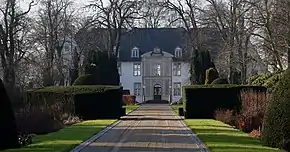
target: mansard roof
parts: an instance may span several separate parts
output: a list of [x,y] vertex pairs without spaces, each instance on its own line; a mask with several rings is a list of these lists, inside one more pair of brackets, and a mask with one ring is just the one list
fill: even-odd
[[175,48],[178,47],[184,48],[185,44],[184,38],[185,34],[183,29],[173,28],[135,28],[121,37],[120,49],[120,53],[119,55],[120,61],[137,61],[141,59],[139,58],[131,58],[131,52],[132,48],[136,47],[138,48],[140,52],[140,56],[145,53],[152,51],[157,47],[163,52],[167,52],[174,55]]
[[[121,37],[119,52],[119,60],[127,62],[140,61],[143,54],[152,51],[158,47],[161,51],[169,53],[174,56],[176,47],[182,48],[183,53],[183,57],[189,57],[189,55],[184,55],[186,48],[189,39],[186,36],[186,32],[184,28],[134,28],[130,30],[124,29],[123,33],[124,33]],[[106,43],[108,32],[108,29],[100,28],[96,29],[91,29],[87,31],[82,34],[77,36],[80,40],[78,41],[83,43],[85,40],[85,44],[80,44],[84,46],[79,46],[82,48],[89,47],[87,48],[92,49],[105,48],[104,43]],[[212,32],[212,30],[202,29],[203,33],[208,33],[205,34],[211,37],[205,45],[213,45],[208,48],[216,50],[216,47],[214,39],[216,38],[217,32]],[[136,47],[139,49],[139,58],[131,58],[132,53],[131,50]],[[187,58],[182,58],[183,61]],[[101,38],[101,42],[100,40],[99,36]]]

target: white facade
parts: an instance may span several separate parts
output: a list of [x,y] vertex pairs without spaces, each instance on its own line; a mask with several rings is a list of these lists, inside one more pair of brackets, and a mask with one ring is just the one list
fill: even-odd
[[[190,75],[190,67],[189,63],[181,62],[181,75],[179,76],[174,76],[173,74],[172,79],[173,85],[176,82],[181,82],[182,87],[184,85],[189,85],[190,83],[190,79],[189,81]],[[172,102],[177,102],[181,99],[182,95],[182,89],[181,91],[181,95],[177,96],[179,95],[174,95],[174,90],[172,90]],[[175,63],[172,63],[172,67],[173,65]]]
[[[144,54],[140,57],[142,62],[119,62],[120,82],[124,90],[130,90],[130,95],[136,95],[136,102],[143,102],[148,100],[152,100],[156,99],[156,94],[160,95],[160,99],[169,101],[174,102],[179,101],[182,96],[182,86],[189,83],[189,64],[183,61],[177,61],[173,60],[174,55],[166,52],[162,52],[162,55],[157,52],[151,51]],[[161,88],[156,91],[156,87]],[[159,94],[155,92],[159,90]],[[133,53],[135,58],[136,53]],[[136,48],[132,50],[133,52]],[[178,57],[180,55],[177,53]]]
[[[121,62],[120,65],[121,68],[119,68],[120,80],[121,86],[122,84],[124,91],[125,89],[130,90],[130,94],[134,95],[134,83],[141,83],[142,85],[142,76],[134,76],[133,73],[133,66],[135,62]],[[141,102],[142,100],[142,96],[136,96],[136,100],[137,102]]]

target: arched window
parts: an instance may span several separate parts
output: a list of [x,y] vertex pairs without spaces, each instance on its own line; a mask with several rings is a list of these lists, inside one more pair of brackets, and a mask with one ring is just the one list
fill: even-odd
[[132,52],[131,57],[134,58],[138,58],[139,56],[139,49],[136,47],[135,46],[132,50]]
[[182,56],[182,49],[179,47],[178,46],[175,50],[175,57],[177,58],[181,58]]

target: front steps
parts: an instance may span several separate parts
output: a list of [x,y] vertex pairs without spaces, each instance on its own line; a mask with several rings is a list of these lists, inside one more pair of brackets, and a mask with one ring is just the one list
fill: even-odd
[[144,103],[148,104],[169,104],[169,101],[165,100],[149,100]]

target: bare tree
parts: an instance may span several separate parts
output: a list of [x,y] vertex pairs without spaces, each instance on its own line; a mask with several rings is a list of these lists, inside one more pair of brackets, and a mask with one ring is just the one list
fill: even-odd
[[138,24],[140,27],[149,28],[157,28],[169,26],[168,21],[170,21],[170,18],[168,17],[172,11],[161,5],[158,4],[162,3],[162,0],[145,0],[142,8],[140,11],[141,18]]
[[87,6],[88,7],[93,9],[95,13],[92,19],[92,23],[94,23],[97,28],[106,28],[107,33],[108,31],[109,40],[107,40],[107,49],[102,51],[108,51],[110,55],[111,54],[117,56],[120,44],[120,39],[122,34],[127,31],[124,29],[131,28],[134,23],[134,20],[139,19],[140,17],[139,11],[142,7],[143,2],[136,0],[109,0],[108,5],[104,4],[105,3],[101,0],[94,0],[93,3]]
[[5,0],[1,1],[0,12],[0,49],[1,65],[3,69],[4,76],[3,80],[8,90],[13,91],[15,87],[16,80],[16,69],[18,65],[26,54],[25,45],[25,38],[28,32],[27,28],[29,23],[27,22],[29,21],[27,15],[31,9],[34,4],[34,1],[31,1],[27,10],[23,12],[17,5],[17,0]]
[[171,10],[175,12],[178,16],[173,22],[181,21],[183,25],[186,30],[191,43],[192,47],[197,48],[195,49],[200,50],[201,46],[199,38],[199,31],[197,19],[198,7],[199,0],[178,0],[177,2],[169,0],[164,0],[162,3],[163,7],[164,7]]
[[44,52],[45,56],[44,58],[43,73],[43,82],[44,86],[54,85],[55,81],[58,81],[60,86],[64,84],[65,74],[62,69],[67,69],[70,67],[64,67],[64,59],[65,57],[63,53],[65,43],[72,40],[72,26],[71,24],[74,13],[71,9],[72,1],[68,0],[43,0],[40,3],[41,7],[38,12],[38,18],[36,19],[35,30],[35,37],[38,49]]
[[253,17],[253,8],[252,4],[256,3],[255,1],[237,0],[224,1],[210,0],[206,0],[209,4],[206,10],[203,11],[205,18],[203,24],[209,25],[215,27],[220,33],[222,37],[224,42],[224,46],[220,53],[222,54],[224,64],[228,69],[227,71],[230,82],[233,83],[236,79],[236,74],[240,72],[240,76],[241,83],[245,83],[247,76],[248,53],[252,34],[255,29],[253,24],[248,20]]
[[201,52],[205,50],[202,44],[203,38],[204,38],[200,31],[200,29],[198,23],[198,16],[200,12],[200,8],[199,5],[200,1],[198,0],[179,0],[175,1],[167,0],[162,0],[164,1],[160,4],[164,7],[170,10],[175,12],[177,17],[171,22],[181,22],[182,24],[182,28],[183,26],[186,31],[186,38],[189,40],[186,42],[187,48],[187,55],[191,55],[191,61],[196,63],[191,65],[191,79],[192,83],[200,83],[202,82],[201,77],[198,73],[202,72],[203,71],[199,68],[202,66]]

